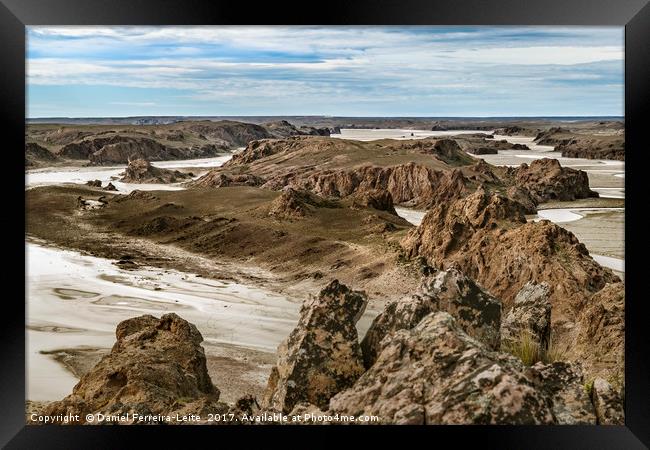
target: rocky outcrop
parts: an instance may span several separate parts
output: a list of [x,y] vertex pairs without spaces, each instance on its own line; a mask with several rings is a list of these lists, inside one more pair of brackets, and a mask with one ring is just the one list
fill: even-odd
[[526,223],[522,205],[498,193],[490,193],[481,187],[472,194],[455,201],[439,204],[428,211],[420,225],[409,233],[402,243],[407,255],[414,257],[424,257],[430,266],[441,268],[456,267],[481,284],[491,294],[501,299],[507,310],[512,306],[516,294],[531,280],[538,283],[545,282],[552,287],[549,297],[558,325],[564,320],[574,321],[585,300],[611,282],[619,281],[618,277],[592,259],[585,248],[572,233],[548,221]]
[[374,319],[361,344],[366,367],[370,367],[375,361],[383,340],[395,331],[414,328],[424,316],[437,311],[445,311],[456,317],[457,325],[465,332],[494,349],[499,348],[499,330],[501,315],[501,304],[499,300],[491,296],[473,281],[454,268],[446,271],[441,271],[425,279],[416,294],[389,303],[381,314]]
[[40,163],[45,162],[51,162],[56,160],[58,158],[54,154],[45,148],[36,143],[30,142],[25,143],[25,166],[34,166]]
[[103,188],[103,189],[107,191],[118,191],[117,187],[112,184],[114,183],[110,182]]
[[231,174],[216,172],[210,172],[204,176],[190,183],[194,187],[211,187],[216,188],[234,186],[261,186],[265,181],[263,178],[249,174]]
[[468,336],[447,312],[427,314],[414,328],[399,330],[383,342],[376,361],[352,386],[333,397],[329,405],[329,411],[341,414],[378,416],[381,423],[390,424],[550,424],[556,422],[548,397],[539,390],[520,361],[509,355],[492,351],[478,341]]
[[492,154],[498,154],[498,150],[496,148],[482,147],[472,147],[467,149],[467,152],[473,154],[477,155]]
[[331,397],[341,390],[351,386],[364,371],[362,355],[355,325],[365,309],[367,300],[362,292],[352,291],[334,280],[323,289],[318,295],[305,302],[300,311],[299,323],[278,349],[278,360],[276,366],[272,369],[262,407],[277,411],[288,413],[300,402],[305,402],[326,408]]
[[596,414],[589,394],[586,390],[583,376],[579,365],[563,362],[556,362],[549,364],[538,363],[531,367],[530,375],[540,391],[544,393],[552,401],[552,410],[558,425],[592,425],[596,423]]
[[[275,138],[285,138],[293,136],[307,135],[320,136],[329,136],[331,132],[331,128],[319,128],[308,126],[297,127],[285,120],[280,120],[278,121],[270,122],[263,124],[263,127],[267,129]],[[338,131],[340,135],[340,128]]]
[[570,201],[582,198],[598,197],[598,193],[593,191],[589,188],[589,180],[586,172],[569,168],[563,168],[557,160],[545,158],[531,162],[530,165],[524,163],[518,168],[509,168],[508,175],[513,177],[515,185],[528,190],[535,201],[539,203],[552,200]]
[[394,208],[392,195],[388,191],[381,189],[373,189],[365,191],[361,191],[354,197],[353,204],[354,207],[371,208],[382,211],[385,211],[395,215],[397,214]]
[[[563,135],[569,134],[570,130],[560,127],[551,127],[550,129],[543,131],[538,132],[535,136],[534,141],[539,145],[544,145],[555,146],[560,144],[568,139]],[[555,136],[560,135],[561,137]]]
[[516,186],[510,186],[506,192],[506,196],[512,200],[520,204],[523,208],[524,214],[537,214],[537,203],[531,194],[527,189]]
[[220,143],[222,147],[231,148],[246,146],[250,141],[262,139],[271,138],[272,134],[263,126],[255,124],[227,120],[211,121],[196,121],[178,122],[171,127],[190,131],[194,133],[199,134],[213,142]]
[[522,332],[529,332],[534,340],[543,348],[547,348],[550,342],[551,324],[551,305],[548,298],[550,289],[547,283],[537,284],[533,282],[527,282],[515,297],[513,306],[503,318],[500,331],[501,339],[501,348],[504,349],[509,347],[519,340]]
[[363,166],[353,170],[324,170],[300,179],[291,181],[291,185],[316,193],[324,197],[346,197],[361,192],[365,192],[380,189],[390,193],[395,203],[404,204],[414,207],[426,207],[447,199],[451,197],[455,198],[463,195],[469,191],[468,182],[459,170],[445,171],[438,171],[431,168],[413,163],[388,167]]
[[96,187],[100,188],[102,185],[102,184],[101,180],[97,179],[93,180],[90,180],[86,182],[86,185],[92,187]]
[[561,152],[562,157],[578,158],[618,160],[625,161],[625,141],[623,136],[605,139],[594,136],[595,137],[582,137],[574,138],[557,146],[555,150]]
[[200,344],[203,339],[196,327],[171,312],[159,318],[148,315],[122,321],[116,328],[116,342],[108,355],[104,356],[96,366],[82,377],[69,396],[60,401],[50,404],[46,409],[46,414],[79,414],[84,424],[86,414],[109,414],[168,414],[180,409],[192,409],[187,403],[209,402],[218,411],[219,390],[212,384],[207,371],[204,351]]
[[510,126],[501,128],[494,129],[494,135],[513,136],[536,136],[536,131],[529,128],[525,128],[517,125]]
[[608,284],[591,297],[582,300],[582,309],[576,320],[572,343],[569,349],[568,357],[581,360],[586,374],[591,380],[597,377],[611,380],[617,390],[624,386],[625,364],[625,288],[622,282]]
[[282,194],[271,203],[268,215],[282,219],[293,219],[303,217],[310,211],[311,207],[323,207],[332,206],[329,202],[315,195],[308,192],[296,190],[288,186],[283,189]]
[[625,425],[624,405],[620,396],[615,390],[612,385],[602,378],[596,378],[593,382],[591,394],[592,401],[594,406],[598,424],[603,425]]
[[150,162],[144,159],[134,159],[129,161],[128,165],[124,172],[120,181],[128,183],[139,183],[162,184],[175,183],[192,178],[192,174],[181,172],[177,170],[172,170],[155,167],[150,164]]

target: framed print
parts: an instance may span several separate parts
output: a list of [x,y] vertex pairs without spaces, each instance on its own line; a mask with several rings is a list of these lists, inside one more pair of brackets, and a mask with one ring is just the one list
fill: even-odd
[[2,0],[3,96],[8,180],[6,197],[24,210],[24,225],[7,209],[6,225],[24,226],[24,241],[8,238],[7,267],[26,279],[5,302],[19,307],[7,317],[2,393],[6,409],[1,428],[6,448],[122,446],[127,435],[173,429],[180,433],[247,433],[311,433],[331,430],[396,436],[433,433],[448,439],[487,442],[498,448],[644,448],[648,443],[647,335],[639,275],[641,247],[644,114],[647,110],[650,7],[644,1],[612,2],[376,2],[332,3],[314,17],[301,6],[169,1],[103,2]]

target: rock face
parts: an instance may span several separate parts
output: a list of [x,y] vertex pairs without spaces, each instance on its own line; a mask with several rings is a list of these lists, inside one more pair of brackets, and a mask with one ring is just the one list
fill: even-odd
[[586,172],[569,168],[562,168],[559,162],[555,159],[544,158],[531,162],[530,165],[523,164],[517,169],[511,168],[510,173],[514,173],[515,185],[527,189],[531,194],[534,200],[539,203],[551,200],[570,201],[577,199],[591,197],[598,197],[598,193],[593,191],[589,187],[589,180]]
[[392,195],[388,191],[381,189],[374,189],[366,191],[362,191],[355,196],[353,204],[357,207],[373,208],[377,210],[384,211],[397,215],[397,214],[394,208]]
[[394,202],[411,206],[425,207],[444,200],[447,195],[459,196],[468,191],[466,186],[467,182],[460,171],[456,170],[448,171],[438,171],[431,168],[413,163],[388,167],[365,166],[352,170],[325,170],[298,180],[293,180],[290,184],[318,194],[324,197],[346,197],[361,192],[373,191],[377,189],[386,191],[390,193]]
[[437,273],[425,279],[416,294],[389,303],[383,312],[374,319],[361,344],[366,367],[370,367],[375,361],[382,345],[382,340],[392,333],[402,329],[410,329],[416,326],[424,316],[437,311],[445,311],[457,318],[457,325],[465,332],[494,349],[499,348],[499,330],[501,315],[501,305],[499,300],[491,296],[473,281],[454,268]]
[[45,414],[80,414],[83,421],[88,413],[121,414],[129,413],[150,414],[167,414],[181,408],[185,403],[206,402],[216,405],[220,393],[212,383],[207,371],[204,351],[200,344],[203,339],[196,327],[171,312],[158,319],[148,314],[121,322],[116,329],[117,340],[112,349],[91,371],[83,376],[70,395],[60,401],[49,404]]
[[359,378],[352,387],[339,393],[330,400],[329,411],[343,414],[379,416],[381,423],[400,424],[550,424],[555,422],[549,400],[526,374],[526,369],[519,360],[509,355],[492,351],[462,331],[456,322],[447,312],[428,314],[415,328],[399,330],[383,343],[375,364]]
[[149,183],[162,184],[173,183],[192,178],[192,175],[175,170],[169,170],[152,166],[149,161],[142,159],[134,159],[129,161],[128,165],[124,172],[120,181],[130,183]]
[[530,332],[535,341],[540,344],[542,348],[547,348],[550,341],[551,325],[551,304],[549,300],[549,293],[550,289],[547,283],[536,284],[528,281],[515,297],[513,306],[504,317],[501,323],[501,348],[506,348],[517,340],[522,332]]
[[552,400],[552,410],[558,424],[577,425],[596,424],[596,414],[592,402],[586,389],[581,370],[578,365],[564,362],[555,362],[551,364],[538,363],[531,367],[530,373],[539,389]]
[[326,408],[331,397],[341,390],[351,386],[364,371],[362,355],[355,325],[365,309],[367,300],[362,292],[352,291],[334,280],[315,297],[304,303],[301,309],[299,323],[278,349],[278,360],[269,379],[262,407],[277,411],[288,413],[300,402],[305,402]]
[[591,395],[597,418],[597,423],[601,425],[625,425],[624,415],[624,405],[619,395],[614,389],[611,384],[601,378],[596,378],[593,382],[592,391]]
[[[329,136],[332,131],[330,128],[318,128],[307,126],[302,126],[298,128],[285,120],[281,120],[263,124],[263,127],[267,129],[275,138],[285,138],[293,136],[305,135],[324,136]],[[338,132],[340,135],[340,128]]]

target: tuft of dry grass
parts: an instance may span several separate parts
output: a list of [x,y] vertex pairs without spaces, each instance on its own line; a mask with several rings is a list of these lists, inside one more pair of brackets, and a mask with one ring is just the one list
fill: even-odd
[[540,361],[546,364],[564,360],[567,351],[566,347],[559,343],[551,337],[547,348],[544,348],[535,338],[532,332],[527,329],[522,329],[516,339],[509,344],[504,350],[519,358],[525,365],[530,366]]

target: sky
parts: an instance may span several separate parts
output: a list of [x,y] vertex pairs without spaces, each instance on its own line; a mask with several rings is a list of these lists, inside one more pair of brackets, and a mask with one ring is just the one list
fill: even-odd
[[133,27],[27,27],[27,117],[77,117],[271,115],[395,116],[622,116],[624,112],[624,29],[620,27],[447,27],[436,26],[318,27],[267,26]]

